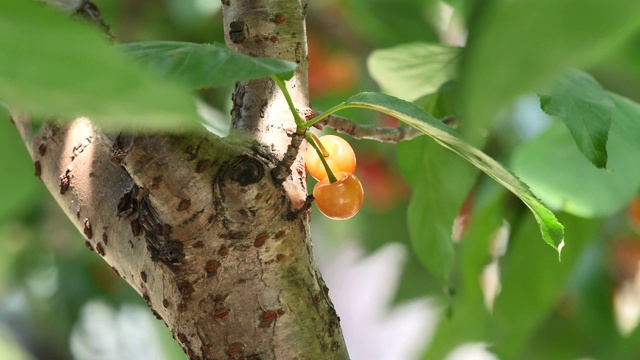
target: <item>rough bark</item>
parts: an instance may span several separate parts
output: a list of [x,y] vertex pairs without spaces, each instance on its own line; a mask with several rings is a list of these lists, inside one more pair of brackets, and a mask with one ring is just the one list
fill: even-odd
[[[337,317],[312,253],[307,210],[292,218],[290,214],[303,204],[306,196],[304,169],[300,157],[292,176],[283,184],[274,183],[269,172],[285,151],[294,125],[282,97],[269,80],[238,84],[234,96],[232,136],[225,140],[204,132],[197,134],[109,134],[97,128],[87,119],[78,119],[69,125],[46,124],[32,137],[28,119],[14,113],[13,118],[34,161],[36,172],[74,224],[85,235],[87,247],[95,251],[144,298],[156,316],[165,322],[191,359],[344,359],[348,356]],[[306,49],[303,8],[298,0],[245,2],[223,1],[225,25],[230,44],[243,53],[297,61],[301,66],[292,81],[288,82],[297,103],[306,106]],[[238,28],[245,35],[234,35]]]

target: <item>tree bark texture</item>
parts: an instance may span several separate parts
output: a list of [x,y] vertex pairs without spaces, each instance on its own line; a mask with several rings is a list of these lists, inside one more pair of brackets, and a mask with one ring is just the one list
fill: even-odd
[[[87,247],[98,254],[143,297],[156,316],[164,321],[191,359],[344,359],[348,357],[339,322],[312,254],[308,210],[291,216],[304,202],[306,195],[305,176],[301,151],[291,176],[282,184],[273,181],[270,172],[287,148],[295,126],[281,93],[269,79],[237,84],[234,95],[232,135],[224,139],[205,132],[194,134],[109,134],[94,126],[88,119],[80,118],[69,124],[47,123],[33,136],[28,119],[18,114],[12,116],[34,161],[35,171],[76,227],[85,235]],[[297,104],[303,109],[307,104],[307,58],[303,8],[298,0],[258,1],[225,0],[223,6],[226,35],[231,48],[255,56],[266,56],[295,61],[300,65],[293,79],[287,83]]]

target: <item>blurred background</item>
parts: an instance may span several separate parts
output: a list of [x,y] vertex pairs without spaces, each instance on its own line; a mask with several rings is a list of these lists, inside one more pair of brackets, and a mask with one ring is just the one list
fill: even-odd
[[[458,252],[455,280],[445,285],[422,264],[412,248],[407,220],[413,190],[403,175],[412,172],[396,160],[417,148],[412,145],[397,146],[369,141],[349,141],[358,155],[358,174],[366,193],[363,211],[348,221],[329,221],[316,210],[312,215],[314,248],[342,324],[352,359],[495,359],[499,358],[564,359],[640,359],[640,336],[636,327],[640,318],[640,277],[637,272],[640,255],[640,201],[635,197],[640,180],[635,152],[620,163],[634,170],[633,176],[618,172],[622,179],[599,178],[591,182],[591,172],[551,160],[571,153],[563,160],[573,164],[582,154],[567,148],[555,121],[542,113],[536,96],[524,96],[501,115],[487,139],[486,152],[531,179],[542,192],[564,174],[577,193],[572,210],[562,204],[564,198],[551,192],[544,201],[557,201],[558,218],[566,225],[569,248],[561,264],[555,252],[543,243],[531,215],[518,200],[483,175],[476,182],[453,227],[454,241],[461,243]],[[6,114],[0,112],[0,142],[12,144],[14,151],[0,155],[0,188],[21,190],[5,193],[0,218],[0,359],[187,359],[163,323],[154,318],[142,299],[94,253],[86,250],[82,239],[33,174],[32,164]],[[475,1],[395,0],[316,0],[308,3],[307,16],[310,62],[309,84],[312,106],[322,111],[360,91],[380,91],[380,84],[369,75],[367,62],[373,51],[418,42],[463,46]],[[95,0],[119,41],[170,40],[224,44],[219,0]],[[640,35],[588,70],[607,89],[640,102]],[[229,114],[231,87],[202,90],[199,97],[225,118]],[[351,111],[340,114],[361,123],[396,126],[397,120],[369,112]],[[440,99],[433,115],[445,116],[454,106]],[[436,84],[440,98],[448,99],[447,84]],[[428,94],[415,102],[426,107],[432,104]],[[419,149],[433,149],[433,143],[420,139]],[[450,184],[457,179],[440,179]],[[551,176],[540,181],[537,175]]]

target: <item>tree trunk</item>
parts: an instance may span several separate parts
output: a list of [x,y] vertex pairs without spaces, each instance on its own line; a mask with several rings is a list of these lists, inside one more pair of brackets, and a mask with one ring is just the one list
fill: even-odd
[[[339,321],[313,256],[309,228],[309,211],[294,213],[306,199],[306,181],[301,150],[291,176],[282,185],[273,181],[270,172],[287,149],[295,126],[282,95],[271,80],[260,80],[237,84],[234,94],[233,122],[231,134],[226,140],[204,132],[196,134],[109,134],[93,126],[88,119],[77,119],[69,125],[48,123],[25,143],[35,163],[36,172],[74,224],[85,235],[87,248],[95,251],[144,298],[156,316],[165,322],[191,359],[348,359]],[[246,1],[222,0],[228,46],[243,53],[295,61],[300,65],[293,79],[287,83],[295,102],[303,109],[307,106],[307,61],[304,10],[298,0]],[[28,119],[13,113],[13,119],[24,139],[31,133]]]

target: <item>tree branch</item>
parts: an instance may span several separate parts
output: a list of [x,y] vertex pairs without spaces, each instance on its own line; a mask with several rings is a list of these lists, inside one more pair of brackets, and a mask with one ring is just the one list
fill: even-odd
[[[234,100],[232,135],[225,140],[205,132],[176,135],[156,134],[109,134],[97,128],[85,117],[66,125],[47,123],[33,136],[29,119],[18,114],[11,114],[34,162],[36,173],[74,224],[86,238],[87,246],[100,256],[143,297],[156,316],[164,321],[191,359],[291,359],[348,358],[339,322],[313,256],[310,235],[303,152],[297,154],[293,174],[282,184],[274,183],[269,173],[290,145],[291,115],[283,98],[271,81],[253,81],[237,85]],[[306,104],[306,44],[302,6],[298,0],[281,0],[262,3],[225,0],[223,6],[227,36],[241,52],[298,61],[300,65],[293,80],[287,83],[296,103]]]
[[[381,127],[369,124],[358,124],[349,119],[332,114],[330,114],[318,123],[322,125],[330,127],[338,132],[346,134],[357,139],[366,139],[392,143],[410,140],[425,134],[417,129],[409,126],[389,127]],[[454,117],[448,116],[440,120],[444,123],[454,128],[458,126]]]

